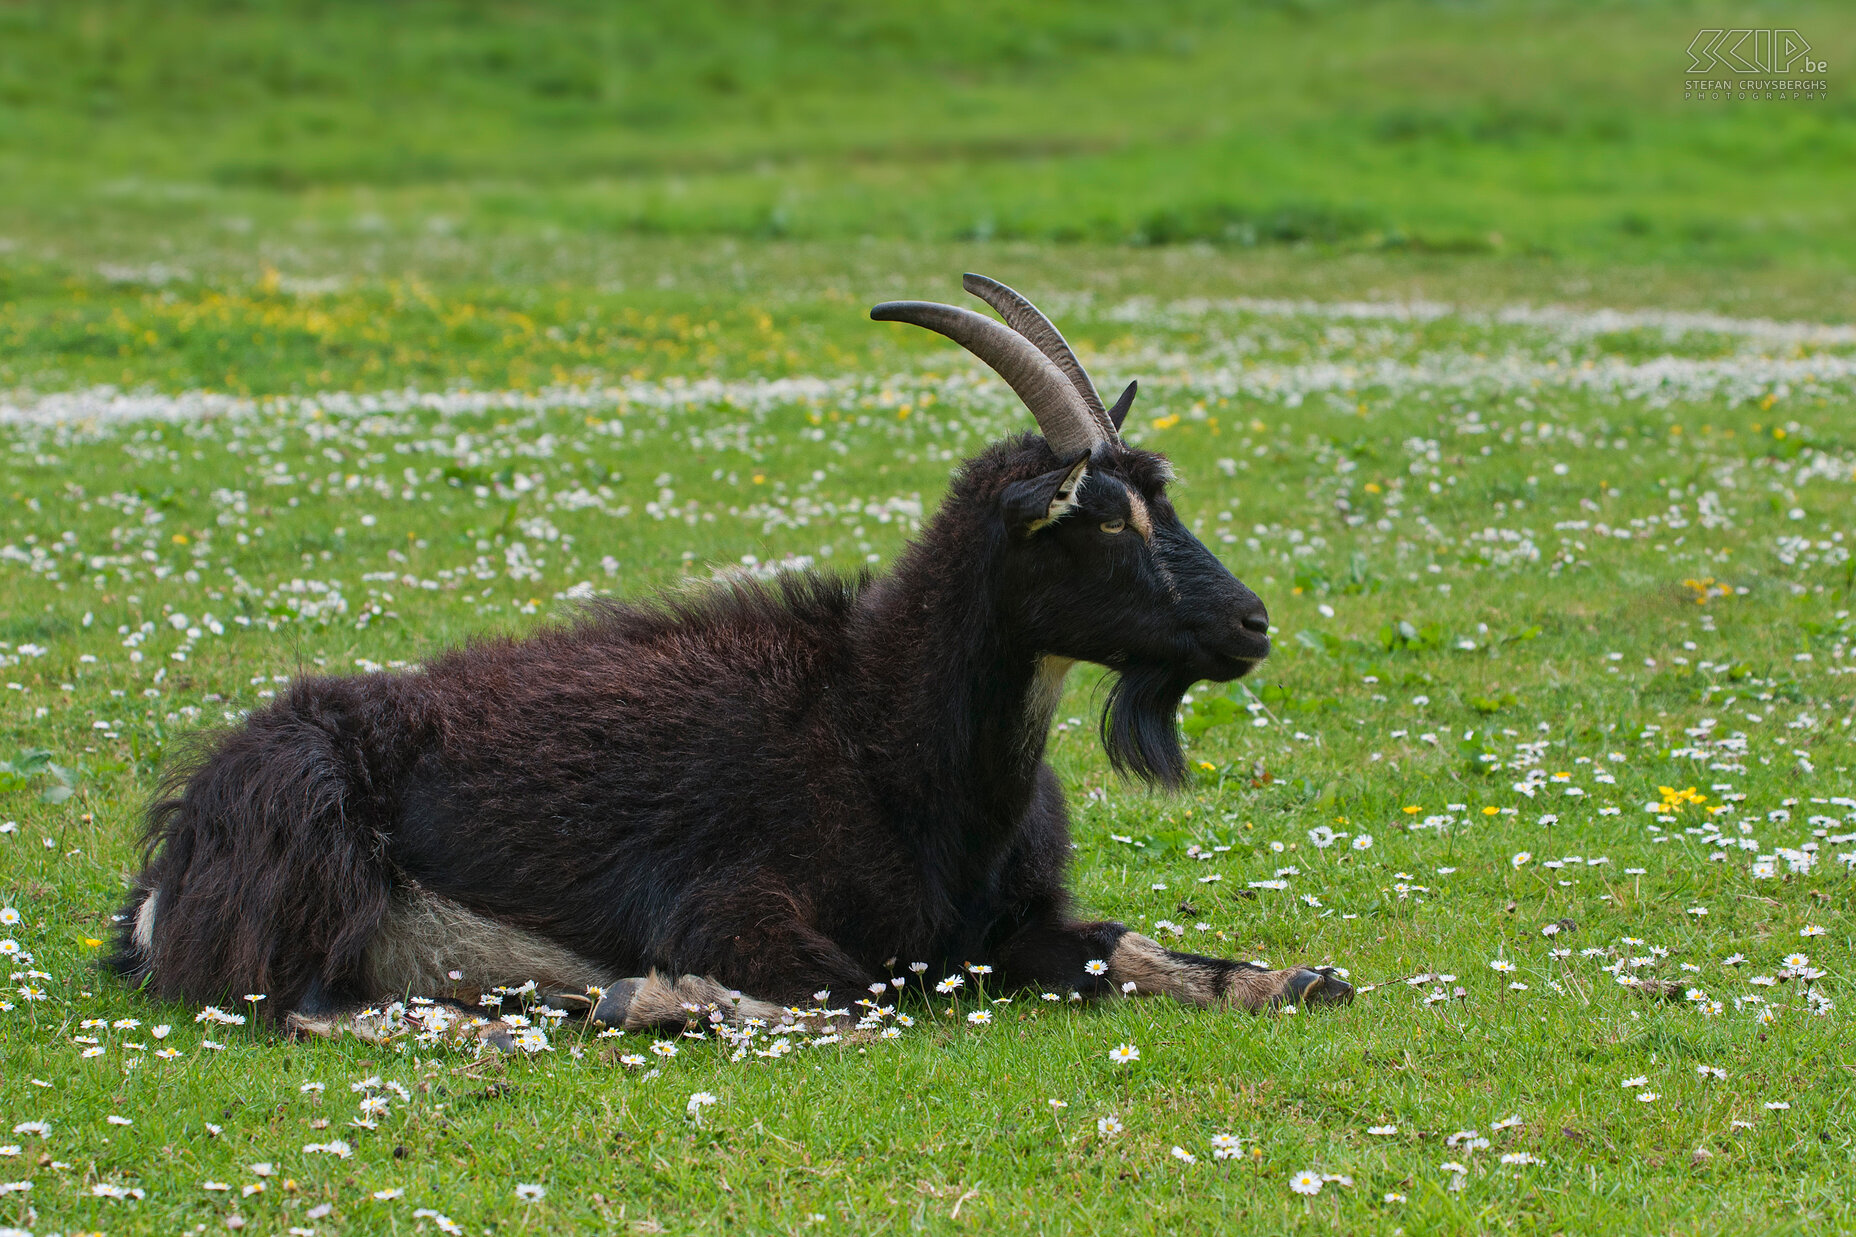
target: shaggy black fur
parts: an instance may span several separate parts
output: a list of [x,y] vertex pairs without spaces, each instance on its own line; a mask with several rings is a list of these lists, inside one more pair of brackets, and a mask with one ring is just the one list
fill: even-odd
[[[124,915],[116,965],[163,995],[199,1002],[267,992],[266,1015],[370,998],[363,958],[395,887],[410,881],[488,917],[535,932],[621,974],[696,973],[773,1002],[804,1002],[817,989],[851,990],[886,976],[890,958],[944,967],[990,959],[1009,983],[1093,988],[1083,963],[1108,956],[1123,928],[1072,921],[1065,881],[1070,844],[1061,789],[1042,757],[1062,659],[1092,661],[1120,672],[1102,727],[1117,766],[1163,784],[1184,775],[1173,712],[1193,680],[1236,678],[1269,652],[1263,605],[1183,527],[1166,499],[1163,459],[1115,444],[1096,448],[1074,511],[1038,528],[1068,469],[1036,435],[1000,443],[962,467],[940,511],[887,577],[852,581],[802,574],[645,605],[598,602],[575,624],[449,652],[413,674],[304,679],[172,776],[148,818],[150,859]],[[136,912],[150,891],[159,894],[149,948],[135,943]]]

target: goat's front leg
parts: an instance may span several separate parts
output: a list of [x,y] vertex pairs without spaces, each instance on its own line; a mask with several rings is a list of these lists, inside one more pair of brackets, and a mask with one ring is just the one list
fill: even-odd
[[1173,951],[1137,932],[1123,931],[1107,960],[1109,982],[1125,992],[1131,982],[1134,993],[1168,995],[1185,1003],[1203,1007],[1227,1003],[1252,1011],[1285,1005],[1314,1006],[1351,1002],[1354,989],[1330,967],[1300,967],[1271,970],[1249,963]]
[[1164,995],[1201,1008],[1227,1004],[1254,1011],[1285,1005],[1327,1005],[1351,1001],[1354,988],[1328,966],[1270,970],[1248,963],[1174,951],[1117,923],[1046,922],[1026,927],[1007,942],[1002,952],[1002,974],[1010,987],[1068,987],[1086,995],[1111,992]]

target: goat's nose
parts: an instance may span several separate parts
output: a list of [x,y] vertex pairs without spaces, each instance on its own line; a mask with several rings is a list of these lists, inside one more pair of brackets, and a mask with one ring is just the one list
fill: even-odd
[[1266,610],[1258,609],[1248,614],[1241,619],[1241,625],[1245,628],[1259,634],[1267,635],[1270,625]]

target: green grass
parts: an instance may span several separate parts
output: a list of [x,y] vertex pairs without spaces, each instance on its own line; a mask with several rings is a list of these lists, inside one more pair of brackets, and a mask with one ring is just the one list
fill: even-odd
[[[279,1043],[243,1027],[215,1033],[111,983],[94,966],[133,856],[135,817],[173,743],[257,703],[297,671],[413,662],[463,637],[543,623],[572,584],[637,595],[720,564],[808,555],[828,568],[889,561],[958,458],[1021,420],[997,386],[932,342],[864,323],[858,304],[818,298],[769,319],[659,316],[634,378],[578,406],[345,409],[333,397],[117,423],[84,412],[6,430],[5,709],[4,891],[45,996],[5,1011],[4,1125],[49,1119],[4,1175],[35,1182],[0,1218],[36,1228],[167,1229],[235,1214],[271,1231],[326,1203],[343,1231],[388,1231],[423,1206],[483,1228],[651,1221],[673,1231],[844,1226],[1108,1231],[1129,1227],[1694,1231],[1850,1228],[1851,1090],[1843,1063],[1849,895],[1850,771],[1851,346],[1840,336],[1760,336],[1734,324],[1665,338],[1660,322],[1345,319],[1326,312],[1074,298],[1062,316],[1104,380],[1144,378],[1136,436],[1178,462],[1182,511],[1272,607],[1280,650],[1247,690],[1203,689],[1187,715],[1201,782],[1183,798],[1149,797],[1111,779],[1092,733],[1093,680],[1075,685],[1052,750],[1076,806],[1076,887],[1087,906],[1210,952],[1347,965],[1358,983],[1390,981],[1340,1012],[1251,1018],[1138,1002],[1083,1010],[1018,998],[980,1030],[916,1000],[904,1038],[731,1064],[697,1040],[651,1078],[613,1063],[614,1047],[569,1025],[537,1059],[481,1059],[409,1044]],[[1718,1017],[1621,988],[1600,966],[1629,958],[1726,1004]],[[432,342],[434,366],[482,361],[500,381],[527,336]],[[374,1073],[413,1090],[374,1131],[354,1131],[351,1084]],[[1757,988],[1795,950],[1809,954],[1838,1010],[1813,1017],[1795,981]],[[315,388],[315,349],[253,365],[262,389]],[[1810,873],[1758,879],[1753,861],[1816,841]],[[838,366],[766,360],[769,339],[790,331]],[[1525,767],[1570,774],[1585,796],[1514,791]],[[1708,796],[1663,824],[1642,809],[1662,785]],[[1684,366],[1678,390],[1628,395],[1663,355]],[[1303,1168],[1351,1176],[1304,1201],[1287,1184]],[[929,294],[946,279],[893,249],[883,256]],[[1374,842],[1315,847],[1308,832],[1324,825]],[[1624,396],[1563,381],[1612,368]],[[93,1183],[143,1188],[140,1202],[92,1198]],[[339,1135],[355,1147],[348,1161],[301,1150]],[[512,578],[508,550],[520,541],[540,578]],[[720,1097],[698,1127],[683,1108],[702,1089]],[[734,384],[675,397],[678,374]],[[1210,1158],[1217,1133],[1245,1140],[1235,1161]],[[1443,1137],[1470,1128],[1495,1145],[1470,1152]],[[806,391],[769,385],[787,372],[833,384]],[[1753,851],[1700,840],[1705,819]],[[1120,1069],[1105,1054],[1124,1041],[1143,1055]],[[515,1182],[544,1183],[544,1201],[519,1202]],[[134,1030],[82,1027],[91,1018],[141,1020]],[[1816,378],[1774,376],[1797,356]],[[1762,1025],[1749,994],[1781,1008]],[[314,306],[276,293],[274,313]]]
[[[1685,46],[1716,15],[1681,4],[1388,4],[844,6],[0,3],[0,908],[15,957],[0,1019],[0,1148],[0,1224],[47,1232],[433,1230],[437,1210],[471,1231],[1846,1231],[1852,1229],[1851,919],[1856,347],[1850,329],[1848,6],[1774,3],[1734,20],[1800,30],[1832,67],[1830,99],[1698,106],[1679,99]],[[1162,798],[1115,781],[1092,734],[1099,679],[1075,675],[1050,749],[1074,807],[1076,891],[1086,907],[1198,951],[1345,966],[1366,990],[1347,1010],[1249,1017],[1128,1001],[1084,1009],[1020,996],[982,1028],[917,998],[904,1036],[728,1062],[714,1042],[687,1040],[652,1073],[615,1060],[648,1045],[561,1027],[548,1054],[502,1058],[408,1043],[286,1042],[129,993],[96,969],[162,763],[188,735],[232,722],[299,672],[405,667],[463,639],[551,622],[576,586],[640,597],[727,566],[883,567],[933,506],[957,460],[1026,420],[995,379],[928,334],[868,323],[867,305],[896,295],[953,299],[962,269],[1002,276],[1049,308],[1102,382],[1143,381],[1130,436],[1176,461],[1182,514],[1271,607],[1278,652],[1244,687],[1200,690],[1184,713],[1196,785]],[[362,1130],[354,1085],[378,1076],[389,1114]],[[1653,1001],[1604,966],[1705,993]],[[1289,1188],[1301,1171],[1346,1175],[1307,1198]],[[1663,787],[1707,797],[1659,815]]]

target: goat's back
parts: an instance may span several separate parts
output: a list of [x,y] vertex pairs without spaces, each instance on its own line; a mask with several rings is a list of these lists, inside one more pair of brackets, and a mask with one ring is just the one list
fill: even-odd
[[769,585],[734,583],[651,608],[599,602],[577,622],[520,640],[482,643],[445,655],[400,686],[436,741],[406,777],[389,851],[397,868],[429,889],[482,911],[533,925],[573,948],[616,964],[664,964],[679,954],[678,941],[715,929],[683,921],[696,906],[708,909],[805,887],[826,862],[864,886],[863,865],[845,854],[880,857],[888,850],[871,837],[841,848],[842,830],[871,818],[842,774],[854,707],[847,632],[861,584],[795,573]]

